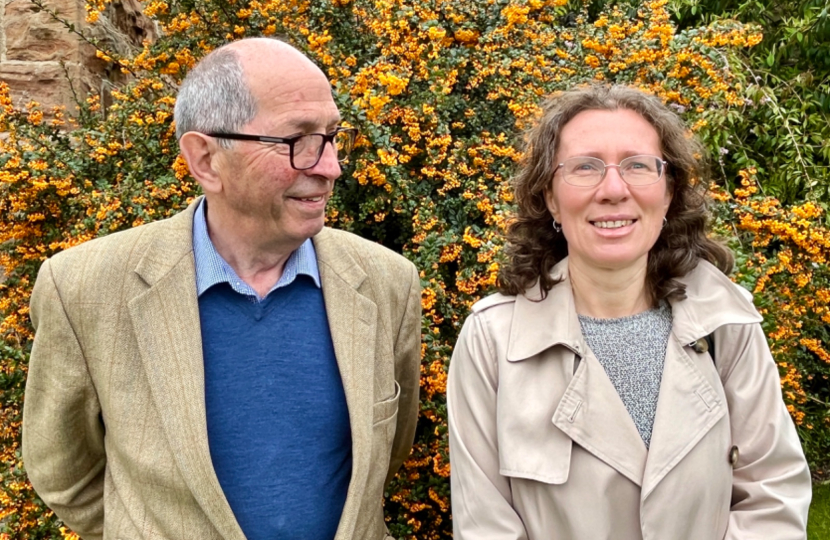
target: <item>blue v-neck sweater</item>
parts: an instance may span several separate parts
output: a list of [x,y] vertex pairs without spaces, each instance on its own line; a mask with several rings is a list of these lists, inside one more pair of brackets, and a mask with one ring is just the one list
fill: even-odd
[[248,540],[332,540],[343,509],[352,468],[351,433],[345,396],[336,361],[321,290],[307,276],[300,276],[288,286],[273,290],[261,303],[237,293],[226,283],[217,284],[198,297],[205,370],[205,392],[209,445],[214,468],[225,495]]

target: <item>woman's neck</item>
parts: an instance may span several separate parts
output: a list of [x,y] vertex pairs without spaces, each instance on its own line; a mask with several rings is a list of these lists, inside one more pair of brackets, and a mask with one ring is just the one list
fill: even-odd
[[643,257],[642,262],[623,269],[598,268],[586,265],[579,261],[569,259],[568,268],[577,314],[595,318],[618,318],[632,315],[651,309],[645,285],[645,280],[647,269],[647,257]]

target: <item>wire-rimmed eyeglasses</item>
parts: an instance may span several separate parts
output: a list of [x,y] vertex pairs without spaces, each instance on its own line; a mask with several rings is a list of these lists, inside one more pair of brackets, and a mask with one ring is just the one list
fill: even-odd
[[310,133],[287,138],[233,133],[216,132],[206,133],[210,137],[234,140],[253,141],[269,144],[287,144],[289,148],[290,166],[296,170],[307,170],[317,166],[327,143],[332,143],[336,151],[338,163],[346,161],[353,148],[358,129],[339,127],[327,134],[317,133]]
[[667,163],[659,157],[651,155],[637,155],[625,158],[618,164],[606,164],[599,158],[587,156],[580,156],[569,158],[560,163],[554,171],[562,170],[564,181],[571,185],[581,187],[592,187],[598,185],[604,177],[609,167],[617,167],[620,175],[627,184],[634,186],[643,186],[656,183],[663,177]]

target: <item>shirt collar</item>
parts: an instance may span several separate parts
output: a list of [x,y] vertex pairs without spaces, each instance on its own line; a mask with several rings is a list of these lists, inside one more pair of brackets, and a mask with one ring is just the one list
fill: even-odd
[[[207,201],[203,199],[194,213],[193,230],[193,245],[196,275],[197,295],[201,296],[205,291],[214,285],[221,283],[228,283],[237,293],[254,297],[258,300],[262,300],[250,285],[244,282],[233,269],[221,256],[216,250],[208,234],[206,219],[206,209]],[[307,239],[300,247],[291,254],[286,262],[280,279],[269,292],[293,283],[298,275],[305,275],[310,277],[318,288],[321,288],[320,279],[315,250],[311,239]]]

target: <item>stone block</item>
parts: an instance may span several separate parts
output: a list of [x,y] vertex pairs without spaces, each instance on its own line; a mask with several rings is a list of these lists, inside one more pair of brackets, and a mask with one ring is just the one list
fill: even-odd
[[[3,27],[5,33],[5,61],[57,61],[61,60],[76,61],[79,48],[78,38],[65,27],[27,0],[13,0],[5,4]],[[82,3],[77,0],[49,0],[46,5],[70,22],[80,26],[85,14]]]
[[14,105],[20,107],[33,100],[39,102],[43,111],[48,112],[54,106],[64,106],[69,114],[74,114],[76,105],[75,99],[72,92],[73,87],[79,99],[85,99],[91,89],[97,86],[96,78],[86,69],[78,64],[67,64],[66,71],[56,62],[5,62],[0,65],[0,79],[8,84],[14,101]]

